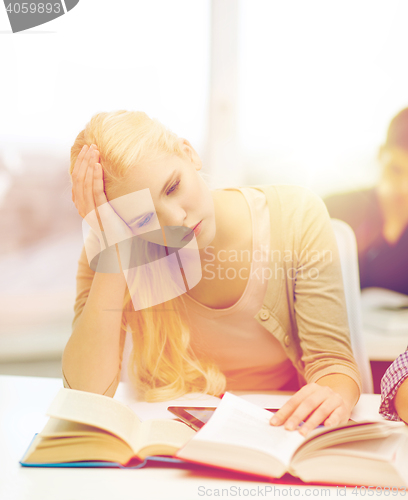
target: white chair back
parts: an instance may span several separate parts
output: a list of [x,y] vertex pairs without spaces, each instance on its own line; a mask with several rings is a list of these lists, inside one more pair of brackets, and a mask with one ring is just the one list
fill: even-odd
[[335,219],[331,219],[336,238],[339,251],[345,295],[348,318],[352,349],[362,377],[362,384],[363,393],[373,393],[373,383],[370,365],[363,336],[361,305],[361,297],[356,239],[353,231],[350,226],[343,221]]

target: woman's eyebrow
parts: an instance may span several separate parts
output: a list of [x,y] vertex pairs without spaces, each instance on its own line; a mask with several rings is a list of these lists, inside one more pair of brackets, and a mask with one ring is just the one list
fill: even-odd
[[162,196],[166,190],[166,189],[170,183],[173,178],[175,174],[176,170],[174,170],[171,174],[166,182],[163,187],[160,193],[160,196]]

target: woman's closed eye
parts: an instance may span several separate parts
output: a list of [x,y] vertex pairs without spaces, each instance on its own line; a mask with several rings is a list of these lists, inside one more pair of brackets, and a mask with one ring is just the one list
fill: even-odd
[[[145,226],[151,222],[155,215],[154,213],[151,213],[147,214],[140,220],[135,224],[137,228],[140,228]],[[174,182],[171,187],[167,190],[166,195],[169,195],[173,193],[178,189],[180,183],[180,179],[179,181]]]
[[166,195],[168,195],[176,191],[177,190],[180,183],[180,180],[177,181],[167,190]]

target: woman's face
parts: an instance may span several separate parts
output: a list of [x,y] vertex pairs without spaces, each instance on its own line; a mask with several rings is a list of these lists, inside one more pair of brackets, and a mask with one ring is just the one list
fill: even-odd
[[380,152],[380,160],[382,168],[381,177],[379,185],[379,191],[380,195],[397,209],[408,211],[408,153],[403,149],[394,147],[392,148],[384,148]]
[[[138,165],[128,173],[124,179],[107,194],[108,199],[115,210],[129,226],[135,234],[148,233],[161,228],[168,227],[182,226],[185,230],[181,229],[183,235],[191,232],[187,228],[193,229],[197,224],[201,223],[199,228],[194,231],[199,248],[204,248],[211,243],[215,235],[215,220],[214,205],[211,193],[199,173],[202,163],[196,152],[185,139],[180,139],[183,148],[188,154],[188,158],[182,158],[176,155],[162,157],[148,163]],[[149,235],[145,234],[145,239],[149,239]]]

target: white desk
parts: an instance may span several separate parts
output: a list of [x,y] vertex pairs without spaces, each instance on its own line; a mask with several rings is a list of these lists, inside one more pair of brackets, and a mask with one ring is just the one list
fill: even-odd
[[372,361],[393,361],[402,353],[406,350],[408,343],[408,335],[389,335],[385,334],[380,331],[364,327],[363,332],[368,358]]
[[[300,489],[300,497],[306,494],[306,488],[315,490],[313,497],[324,496],[323,486],[286,485],[244,480],[241,476],[211,469],[196,471],[182,469],[148,468],[132,470],[112,469],[36,468],[22,467],[18,464],[35,433],[41,431],[48,419],[45,415],[46,410],[62,385],[60,379],[10,376],[0,376],[0,500],[100,500],[125,499],[157,500],[186,499],[191,500],[208,497],[199,495],[199,486],[206,489],[238,487],[245,488],[274,487],[282,492],[286,488],[286,496],[295,496],[288,493],[289,487]],[[363,395],[352,416],[356,421],[367,418],[382,419],[378,414],[379,395]],[[279,406],[290,396],[269,394],[266,398],[268,404]],[[115,397],[125,403],[128,398],[122,382]],[[351,493],[351,488],[347,488],[347,497],[356,498]],[[331,488],[331,496],[336,496],[336,488]],[[273,494],[268,492],[267,498],[274,498]]]
[[[371,361],[394,361],[400,354],[406,350],[408,342],[408,315],[406,310],[397,308],[408,305],[408,296],[403,295],[390,290],[378,288],[365,288],[361,294],[361,312],[362,330],[367,351],[368,356]],[[395,311],[391,309],[387,311],[383,306],[390,306],[396,308]]]

